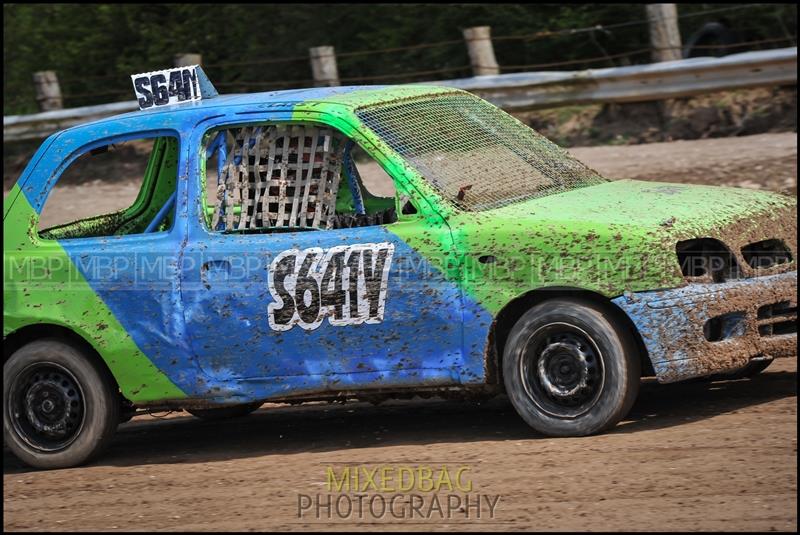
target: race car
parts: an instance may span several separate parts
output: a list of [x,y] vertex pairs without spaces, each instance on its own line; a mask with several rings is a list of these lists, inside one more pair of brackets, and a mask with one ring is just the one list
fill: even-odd
[[[330,87],[219,96],[198,66],[133,77],[141,110],[78,125],[49,136],[33,157],[4,201],[4,442],[26,464],[41,468],[73,467],[96,457],[109,444],[119,423],[142,411],[183,409],[204,418],[243,416],[265,403],[420,396],[490,396],[505,393],[525,423],[549,436],[583,436],[616,426],[634,404],[642,376],[654,376],[662,383],[726,374],[744,376],[759,372],[775,358],[794,356],[797,336],[796,199],[781,194],[733,188],[606,179],[515,118],[469,92],[432,85]],[[43,229],[39,217],[61,175],[79,158],[134,139],[148,139],[153,145],[138,198],[124,210]],[[368,189],[358,167],[369,158],[390,177],[395,194],[384,197]]]

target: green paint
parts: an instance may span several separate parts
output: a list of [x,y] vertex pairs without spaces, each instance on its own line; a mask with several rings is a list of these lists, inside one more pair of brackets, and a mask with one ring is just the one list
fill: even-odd
[[106,305],[94,291],[56,240],[40,240],[32,231],[26,232],[20,229],[35,229],[38,223],[38,216],[23,195],[18,195],[4,220],[4,304],[3,327],[4,337],[21,328],[37,324],[53,324],[68,328],[90,343],[106,363],[117,381],[124,396],[134,402],[143,402],[187,397],[140,350]]
[[[740,189],[630,181],[609,182],[521,202],[492,210],[465,213],[439,195],[407,162],[357,118],[357,108],[391,100],[461,93],[450,88],[417,85],[377,89],[365,89],[296,104],[291,122],[330,125],[355,141],[395,180],[398,222],[385,226],[434,265],[492,314],[496,314],[513,299],[533,289],[562,286],[592,290],[612,299],[626,291],[643,291],[684,285],[674,246],[680,240],[721,234],[727,228],[752,241],[773,237],[773,225],[786,224],[787,214],[796,208],[796,200],[776,194]],[[55,240],[40,240],[35,234],[38,217],[16,185],[4,201],[5,274],[4,279],[4,336],[31,323],[53,323],[70,328],[90,342],[107,363],[126,396],[136,403],[186,397],[139,349]],[[174,187],[177,145],[158,144],[143,190],[130,210],[142,216],[124,229],[131,232],[147,224]],[[404,216],[399,208],[408,199],[419,213]],[[481,256],[493,256],[497,261],[487,264],[476,261]],[[200,158],[201,176],[205,177],[205,158]],[[370,196],[368,204],[378,206],[378,201]],[[796,242],[789,246],[796,256]]]
[[[395,152],[373,132],[365,127],[354,113],[355,107],[391,99],[416,97],[425,94],[453,93],[452,89],[429,86],[402,86],[396,88],[356,91],[330,97],[323,102],[301,103],[294,108],[291,120],[299,122],[320,122],[336,128],[354,141],[394,179],[396,207],[398,222],[386,226],[387,230],[393,233],[422,255],[432,264],[445,272],[450,280],[459,281],[459,259],[446,218],[455,211],[453,207],[444,202],[427,182]],[[407,198],[419,210],[416,215],[402,215],[401,206]]]
[[[466,255],[464,289],[491,312],[496,313],[512,299],[530,290],[543,287],[564,286],[590,290],[612,298],[624,293],[682,286],[686,283],[678,265],[675,244],[681,240],[713,235],[721,229],[740,222],[750,222],[751,230],[769,233],[769,227],[764,225],[766,215],[795,206],[796,200],[778,194],[733,188],[620,180],[540,198],[481,213],[461,213],[449,219],[458,247]],[[480,254],[493,254],[499,262],[509,258],[508,265],[495,265],[486,269],[471,260]]]
[[[569,287],[593,291],[612,299],[623,293],[681,286],[686,283],[678,264],[675,248],[677,241],[719,234],[720,230],[735,225],[754,240],[770,238],[770,220],[776,223],[796,206],[796,200],[779,194],[734,188],[634,181],[630,180],[603,183],[480,212],[463,212],[439,195],[405,160],[358,120],[355,111],[361,107],[383,102],[430,95],[439,97],[460,92],[449,88],[426,86],[404,86],[384,89],[356,91],[326,98],[324,102],[302,103],[296,107],[292,118],[298,121],[323,121],[355,139],[395,180],[399,196],[408,195],[421,207],[420,216],[403,217],[385,228],[404,240],[494,315],[513,299],[540,287]],[[476,261],[481,255],[495,256],[496,263],[485,265]]]

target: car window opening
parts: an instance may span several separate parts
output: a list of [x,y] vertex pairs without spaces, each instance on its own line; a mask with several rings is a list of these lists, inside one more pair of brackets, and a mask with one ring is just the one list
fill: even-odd
[[208,227],[218,232],[259,233],[347,228],[386,224],[396,221],[394,196],[384,197],[372,194],[365,186],[356,159],[363,160],[364,155],[354,142],[332,128],[298,124],[276,125],[272,124],[233,128],[212,132],[206,151],[206,168],[204,210]]
[[[174,221],[178,154],[179,143],[177,138],[166,136],[118,142],[91,149],[77,157],[59,176],[47,199],[40,218],[38,235],[43,239],[65,239],[130,235],[170,230]],[[99,203],[84,203],[87,193],[109,189],[109,195],[102,195]]]

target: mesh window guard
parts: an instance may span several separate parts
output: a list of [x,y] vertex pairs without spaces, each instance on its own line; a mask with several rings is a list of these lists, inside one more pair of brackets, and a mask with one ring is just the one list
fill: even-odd
[[341,175],[342,152],[347,139],[334,130],[304,125],[269,125],[229,129],[226,134],[227,150],[221,151],[221,155],[228,155],[219,177],[214,214],[211,228],[224,231],[279,228],[310,228],[325,229],[331,227]]
[[491,209],[521,201],[600,183],[606,180],[538,133],[487,102],[466,93],[449,94],[407,99],[363,107],[355,111],[361,121],[411,164],[444,197],[462,209],[472,211]]

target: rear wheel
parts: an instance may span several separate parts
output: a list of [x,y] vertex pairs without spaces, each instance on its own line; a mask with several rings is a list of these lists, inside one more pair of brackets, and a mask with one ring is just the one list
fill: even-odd
[[590,301],[564,298],[545,301],[526,312],[513,327],[506,345],[503,360],[504,381],[507,394],[517,411],[528,424],[539,432],[554,436],[581,436],[603,431],[618,423],[629,411],[638,393],[641,364],[631,335],[618,327],[604,310]]
[[227,419],[245,416],[255,411],[264,403],[255,401],[254,403],[206,409],[185,409],[191,414],[196,417],[206,420],[216,420]]
[[111,441],[119,419],[119,396],[113,381],[107,371],[94,364],[91,358],[84,350],[58,339],[44,339],[29,343],[12,354],[4,365],[4,439],[11,451],[26,464],[38,468],[62,468],[80,465],[101,453]]

